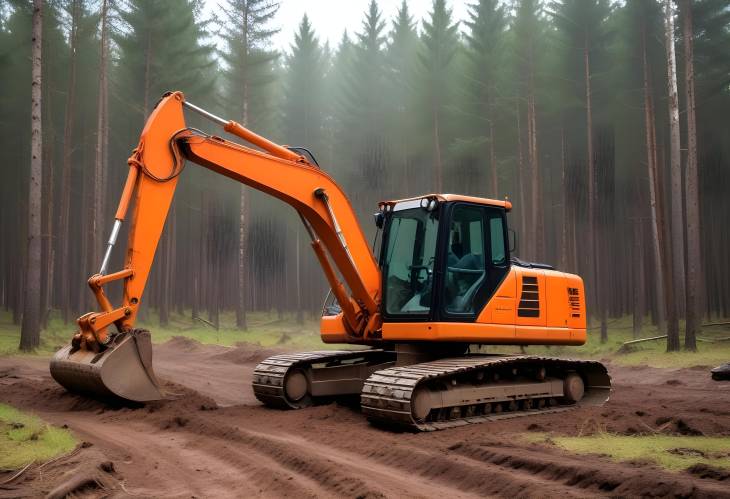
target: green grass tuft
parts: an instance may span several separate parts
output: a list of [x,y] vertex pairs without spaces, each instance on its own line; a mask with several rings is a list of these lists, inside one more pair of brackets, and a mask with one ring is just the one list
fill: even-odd
[[76,447],[77,441],[69,431],[49,425],[35,416],[23,413],[8,405],[0,404],[0,469],[18,469],[32,462],[43,462],[70,451]]
[[616,461],[649,461],[670,470],[684,470],[696,464],[703,464],[719,468],[730,469],[730,440],[726,437],[658,435],[638,436],[629,436],[601,433],[596,435],[575,437],[555,436],[544,434],[535,434],[526,436],[530,441],[555,445],[567,451],[579,454],[591,454],[604,455]]

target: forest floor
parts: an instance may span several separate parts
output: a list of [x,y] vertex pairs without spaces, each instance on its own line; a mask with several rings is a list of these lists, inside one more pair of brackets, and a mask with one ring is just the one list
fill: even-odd
[[[68,393],[49,378],[48,355],[0,355],[0,402],[32,413],[57,426],[68,428],[82,444],[73,453],[42,466],[34,466],[7,484],[15,472],[0,471],[0,497],[37,497],[72,479],[84,481],[86,496],[187,497],[440,497],[528,496],[535,497],[646,496],[730,497],[730,382],[712,382],[705,366],[717,363],[703,354],[679,354],[674,360],[692,355],[695,367],[658,368],[625,364],[607,349],[598,355],[608,366],[615,387],[606,406],[577,408],[567,413],[545,414],[421,434],[395,433],[370,426],[355,406],[333,404],[296,411],[279,411],[265,408],[256,401],[250,387],[254,366],[268,355],[309,345],[310,339],[297,338],[297,334],[318,338],[315,334],[289,331],[282,342],[284,323],[275,325],[253,316],[250,334],[259,334],[253,324],[280,330],[277,336],[260,344],[225,341],[233,346],[206,344],[181,335],[154,344],[155,368],[171,399],[135,407],[113,407]],[[593,352],[587,349],[549,350],[550,354],[588,356]],[[645,355],[664,364],[660,351],[651,346]],[[207,343],[214,343],[207,328],[197,336]],[[52,351],[54,336],[44,338],[45,351]],[[0,339],[11,336],[0,323]],[[228,332],[215,332],[223,340]],[[160,341],[159,328],[152,331]],[[313,340],[309,348],[321,347]]]

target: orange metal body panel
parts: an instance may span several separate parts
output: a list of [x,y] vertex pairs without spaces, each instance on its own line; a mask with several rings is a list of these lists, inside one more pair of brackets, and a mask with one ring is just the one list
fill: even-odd
[[[383,324],[382,336],[385,341],[438,341],[465,342],[479,344],[503,344],[580,345],[586,342],[586,328],[583,284],[580,277],[552,270],[536,269],[512,266],[497,290],[473,323],[449,322],[415,322],[411,323],[387,322]],[[536,279],[539,299],[539,313],[534,317],[519,316],[520,303],[523,295],[523,281],[525,277]],[[569,286],[579,291],[580,317],[572,317],[568,291]]]
[[458,342],[478,344],[493,344],[528,345],[532,344],[549,345],[581,345],[585,343],[585,330],[562,328],[552,328],[476,323],[439,322],[397,323],[385,322],[382,330],[383,340],[398,342],[418,342],[422,341],[443,342]]
[[347,332],[344,322],[343,314],[339,314],[332,316],[322,316],[320,320],[320,332],[321,338],[324,343],[345,343],[348,341]]

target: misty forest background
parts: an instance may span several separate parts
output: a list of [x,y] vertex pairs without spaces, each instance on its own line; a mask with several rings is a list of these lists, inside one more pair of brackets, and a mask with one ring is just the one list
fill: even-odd
[[[41,328],[56,310],[71,330],[76,316],[95,308],[85,281],[98,267],[127,170],[126,161],[153,106],[166,90],[182,90],[190,101],[284,144],[305,146],[345,188],[370,238],[376,232],[371,218],[378,201],[440,191],[513,200],[511,223],[518,233],[518,257],[548,263],[585,277],[592,325],[604,338],[612,321],[630,314],[636,335],[649,322],[669,333],[668,349],[694,348],[694,335],[702,322],[730,316],[730,3],[726,0],[555,0],[474,0],[468,19],[457,25],[445,0],[435,0],[425,19],[413,19],[405,1],[394,19],[384,18],[375,0],[363,14],[361,26],[350,26],[336,46],[321,43],[305,16],[289,48],[279,53],[270,44],[278,3],[270,0],[223,0],[212,19],[204,19],[200,0],[0,0],[0,302],[17,324],[39,318]],[[142,318],[167,324],[173,312],[219,324],[221,311],[235,311],[237,328],[246,328],[246,312],[265,310],[302,319],[319,315],[327,287],[295,212],[281,203],[190,164],[181,179],[145,296]],[[42,81],[32,102],[41,102],[34,125],[41,126],[36,163],[31,160],[31,61],[36,60]],[[216,134],[215,127],[190,115],[188,124]],[[117,247],[110,269],[121,269],[124,250]],[[34,25],[41,37],[33,60],[31,39]],[[34,269],[40,273],[40,286],[25,286]]]

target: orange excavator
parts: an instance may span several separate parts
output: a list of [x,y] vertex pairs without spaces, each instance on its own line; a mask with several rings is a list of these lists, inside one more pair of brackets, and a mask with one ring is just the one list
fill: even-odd
[[[485,354],[469,350],[476,345],[582,345],[586,340],[586,312],[584,286],[581,277],[512,258],[506,218],[511,202],[448,194],[430,194],[412,198],[380,202],[374,221],[383,238],[377,259],[371,250],[347,196],[306,149],[280,146],[235,123],[218,117],[186,101],[181,91],[165,94],[149,117],[129,162],[129,172],[101,268],[88,282],[102,310],[81,315],[71,343],[56,353],[49,368],[54,379],[70,391],[141,402],[165,398],[153,369],[150,333],[134,326],[157,246],[179,177],[187,160],[284,201],[298,212],[331,289],[320,323],[322,342],[361,345],[358,349],[276,355],[261,362],[254,371],[253,392],[267,406],[297,409],[338,397],[359,396],[362,411],[372,422],[415,430],[430,430],[538,412],[560,412],[578,404],[602,405],[608,398],[611,380],[605,367],[598,362],[525,355]],[[184,116],[185,108],[208,119],[255,148],[187,127]],[[131,220],[124,270],[107,273],[108,261],[124,219]],[[103,292],[105,284],[123,281],[122,306],[114,306]]]

